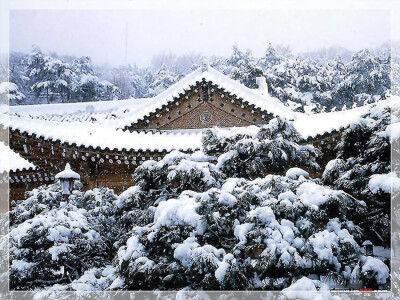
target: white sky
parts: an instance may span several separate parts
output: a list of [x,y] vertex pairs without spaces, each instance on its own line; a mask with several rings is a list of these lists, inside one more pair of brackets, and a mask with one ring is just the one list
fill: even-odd
[[176,9],[104,10],[12,10],[10,16],[10,51],[31,51],[32,45],[37,45],[45,51],[54,51],[60,54],[73,55],[88,55],[98,64],[105,63],[116,65],[125,63],[125,43],[126,27],[128,27],[127,62],[144,66],[149,65],[152,57],[157,54],[170,52],[180,55],[191,51],[205,55],[230,55],[233,42],[237,43],[241,49],[252,49],[256,56],[262,56],[268,43],[289,45],[296,52],[308,51],[335,45],[342,46],[352,50],[357,50],[364,47],[375,47],[390,40],[390,15],[388,10],[291,10],[289,8],[284,10],[266,9],[268,8],[243,10],[231,9]]

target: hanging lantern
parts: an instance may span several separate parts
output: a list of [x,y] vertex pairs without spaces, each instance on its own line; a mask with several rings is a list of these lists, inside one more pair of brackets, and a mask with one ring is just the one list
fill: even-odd
[[366,256],[373,256],[373,252],[374,248],[373,243],[369,240],[365,240],[367,241],[364,241],[362,245],[363,245],[364,251]]
[[73,184],[74,180],[78,180],[80,179],[80,175],[76,172],[72,171],[69,163],[67,163],[64,170],[61,172],[55,175],[55,179],[60,179],[62,190],[63,195],[65,196],[70,194],[73,188]]

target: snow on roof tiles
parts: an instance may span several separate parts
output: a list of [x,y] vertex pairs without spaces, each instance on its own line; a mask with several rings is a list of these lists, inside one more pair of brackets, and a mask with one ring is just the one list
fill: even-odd
[[368,112],[372,105],[365,105],[367,106],[358,107],[350,110],[333,112],[312,114],[308,115],[303,113],[296,113],[293,124],[296,129],[303,138],[311,138],[331,132],[335,130],[339,130],[346,127],[352,123],[356,122],[361,116]]
[[343,111],[330,112],[326,113],[320,113],[307,115],[302,113],[296,113],[293,124],[296,129],[303,138],[311,138],[331,132],[340,130],[345,128],[352,124],[359,123],[362,116],[368,113],[373,113],[376,111],[380,111],[385,107],[389,107],[393,110],[395,108],[400,108],[400,97],[392,95],[390,98],[373,103]]
[[201,82],[202,80],[209,81],[228,92],[235,94],[238,98],[242,98],[246,102],[269,112],[277,116],[289,119],[293,118],[294,112],[288,107],[282,104],[279,100],[269,96],[265,97],[257,90],[248,88],[236,81],[221,73],[213,68],[209,66],[205,72],[200,68],[191,73],[178,82],[155,97],[151,99],[149,99],[146,106],[139,110],[135,110],[130,114],[125,117],[120,119],[119,123],[119,127],[123,127],[135,123],[139,120],[174,100],[174,97],[178,97],[182,93],[188,90],[198,82]]
[[[86,122],[106,123],[108,125],[122,128],[136,122],[144,117],[168,104],[181,94],[190,89],[198,82],[203,80],[210,81],[219,87],[233,94],[247,102],[271,113],[277,116],[284,117],[289,119],[293,117],[293,111],[288,107],[282,104],[279,100],[269,96],[263,96],[259,90],[251,89],[245,86],[212,68],[208,67],[206,71],[202,71],[200,68],[189,74],[177,83],[173,85],[158,95],[152,98],[89,102],[39,105],[10,106],[10,116],[17,116],[32,119],[38,119],[55,121],[76,122]],[[113,123],[112,120],[118,120]]]
[[[121,130],[114,127],[96,123],[87,123],[83,126],[79,122],[68,123],[57,121],[50,121],[35,119],[22,118],[14,116],[10,116],[7,123],[2,119],[3,126],[8,126],[14,130],[18,130],[29,135],[35,135],[46,139],[63,142],[79,146],[113,150],[116,149],[120,151],[124,149],[138,151],[162,151],[181,150],[186,151],[201,149],[201,137],[204,129],[198,130],[179,130],[156,132],[130,132]],[[295,113],[293,124],[300,134],[304,139],[316,137],[346,127],[351,124],[359,121],[361,116],[374,109],[375,105],[368,105],[344,111],[306,115],[302,113]],[[229,130],[232,134],[255,130],[258,127],[254,126],[244,127],[220,128],[224,131]],[[389,106],[395,101],[399,102],[399,97],[393,97],[389,100],[380,101],[378,105]]]
[[123,117],[125,114],[135,110],[139,110],[149,103],[149,99],[145,98],[141,99],[133,99],[104,101],[84,102],[74,103],[65,103],[49,104],[33,105],[9,106],[9,112],[10,116],[17,116],[23,118],[44,120],[66,122],[91,122],[113,124],[112,120]]
[[84,125],[77,123],[69,123],[39,120],[32,120],[9,116],[9,127],[13,129],[29,135],[35,135],[49,140],[65,142],[71,145],[75,144],[79,146],[89,147],[113,150],[116,149],[120,151],[124,149],[137,151],[142,150],[156,151],[187,150],[196,150],[200,148],[201,144],[201,133],[197,132],[191,133],[163,133],[159,132],[155,133],[147,132],[131,132],[119,130],[111,127],[88,123]]
[[17,153],[10,149],[10,147],[6,145],[2,142],[0,142],[0,173],[11,171],[35,169],[36,167],[31,163],[25,159],[23,158]]
[[[39,105],[19,106],[9,107],[10,113],[9,124],[2,124],[18,130],[46,138],[80,146],[105,149],[132,150],[169,151],[174,149],[183,150],[198,150],[201,146],[201,130],[179,130],[168,132],[147,133],[143,132],[126,132],[118,129],[135,122],[171,101],[181,93],[188,90],[198,82],[203,80],[210,81],[247,102],[276,115],[288,119],[293,119],[293,124],[303,138],[313,138],[346,127],[350,124],[355,122],[374,105],[368,105],[344,111],[314,114],[307,114],[294,112],[274,98],[261,95],[261,91],[250,89],[233,80],[212,68],[208,67],[205,71],[198,69],[188,75],[180,81],[155,97],[147,99],[134,99],[77,103]],[[231,129],[242,131],[243,128]],[[86,122],[83,127],[80,122]]]

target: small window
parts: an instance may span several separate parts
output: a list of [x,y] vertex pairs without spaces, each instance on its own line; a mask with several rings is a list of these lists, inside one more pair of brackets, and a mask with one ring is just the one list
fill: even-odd
[[244,113],[243,112],[242,117],[246,117],[246,113]]
[[224,105],[224,103],[222,103],[221,102],[220,107],[223,107]]
[[235,110],[233,109],[231,109],[232,114]]

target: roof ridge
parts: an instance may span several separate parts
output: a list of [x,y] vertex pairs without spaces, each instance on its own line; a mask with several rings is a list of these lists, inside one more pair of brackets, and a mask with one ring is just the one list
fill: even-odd
[[[123,100],[119,100],[88,102],[47,104],[37,105],[16,106],[10,107],[10,115],[17,113],[26,116],[32,114],[35,116],[52,116],[57,115],[66,117],[78,114],[88,114],[95,117],[114,113],[117,115],[114,126],[122,128],[138,121],[173,101],[176,98],[197,83],[205,80],[209,81],[246,102],[274,115],[283,117],[288,115],[292,116],[293,112],[290,108],[284,105],[277,99],[270,97],[266,97],[247,87],[207,64],[206,66],[200,67],[191,72],[159,94],[151,98],[130,98]],[[79,121],[72,118],[70,122],[75,122]],[[99,124],[104,121],[100,116]]]

